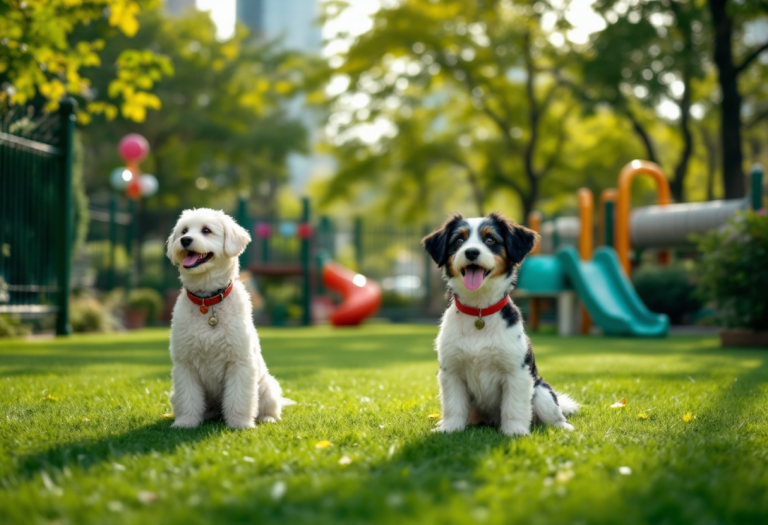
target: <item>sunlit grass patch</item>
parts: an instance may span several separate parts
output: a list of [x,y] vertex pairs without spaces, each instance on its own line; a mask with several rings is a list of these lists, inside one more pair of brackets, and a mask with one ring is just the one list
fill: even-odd
[[[72,337],[67,340],[1,343],[0,361],[0,523],[205,523],[209,522],[358,523],[574,523],[759,523],[768,519],[768,353],[719,349],[716,339],[693,337],[650,340],[532,336],[540,372],[556,389],[570,393],[585,406],[572,420],[574,433],[538,426],[529,438],[508,439],[492,428],[474,428],[451,436],[431,434],[439,413],[433,345],[436,326],[387,325],[348,330],[323,329],[260,329],[265,359],[297,406],[286,409],[284,422],[236,432],[215,421],[193,430],[170,429],[168,330],[148,330],[140,333]],[[609,408],[624,398],[624,408]]]

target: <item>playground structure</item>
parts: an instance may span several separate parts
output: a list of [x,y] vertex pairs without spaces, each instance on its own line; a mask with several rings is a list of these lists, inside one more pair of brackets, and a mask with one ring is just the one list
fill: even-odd
[[358,326],[362,321],[376,313],[381,305],[382,298],[380,286],[361,274],[352,271],[332,261],[325,261],[322,265],[322,281],[323,285],[341,294],[344,301],[330,313],[330,323],[335,326]]
[[[598,228],[601,247],[594,251],[593,198],[590,190],[583,188],[578,191],[579,218],[562,218],[543,224],[540,212],[532,212],[528,224],[542,235],[541,247],[526,259],[521,267],[516,296],[530,299],[529,326],[535,330],[539,323],[542,298],[556,298],[558,334],[589,333],[592,320],[608,335],[652,337],[666,336],[670,327],[667,316],[650,312],[640,300],[629,279],[632,270],[630,256],[631,249],[659,248],[659,264],[668,264],[670,258],[669,249],[690,247],[692,234],[702,234],[723,224],[739,210],[762,208],[763,170],[758,164],[751,171],[751,194],[743,199],[713,201],[702,203],[672,204],[667,180],[659,166],[651,162],[635,160],[623,167],[618,180],[618,189],[606,189],[601,194]],[[649,176],[656,182],[658,205],[630,209],[632,180],[640,176]],[[571,240],[575,237],[578,250],[567,244],[558,248],[560,238]]]
[[[323,295],[328,288],[342,295],[342,302],[330,311],[329,320],[333,326],[353,326],[361,324],[365,319],[375,314],[381,306],[381,289],[377,283],[332,261],[320,245],[323,241],[310,224],[309,200],[305,198],[302,203],[302,215],[298,221],[257,220],[252,224],[245,211],[245,202],[241,201],[238,217],[241,225],[253,228],[255,243],[253,255],[248,249],[242,256],[241,266],[257,277],[285,278],[296,277],[301,279],[302,324],[308,327],[313,321],[313,295]],[[296,251],[296,242],[300,245]]]

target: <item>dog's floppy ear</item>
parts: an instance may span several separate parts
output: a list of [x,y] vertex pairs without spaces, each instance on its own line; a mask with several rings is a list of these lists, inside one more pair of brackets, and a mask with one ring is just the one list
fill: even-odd
[[166,242],[167,246],[166,255],[171,262],[174,266],[178,266],[180,262],[177,258],[173,246],[175,240],[176,230],[176,226],[174,226],[169,237]]
[[516,224],[497,213],[492,213],[489,217],[495,221],[503,234],[506,252],[511,261],[515,263],[520,263],[533,249],[539,239],[539,235],[535,232],[523,226]]
[[448,261],[448,250],[450,237],[457,223],[464,219],[460,214],[452,214],[442,226],[422,239],[422,245],[439,267],[443,267]]
[[243,253],[246,247],[251,241],[251,237],[247,230],[236,223],[230,216],[223,214],[223,218],[222,222],[224,230],[224,251],[226,256],[231,257],[238,257]]

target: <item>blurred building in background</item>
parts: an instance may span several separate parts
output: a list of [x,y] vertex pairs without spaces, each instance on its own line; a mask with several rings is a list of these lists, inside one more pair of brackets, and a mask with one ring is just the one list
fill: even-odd
[[317,21],[320,14],[320,0],[237,0],[237,21],[249,27],[253,33],[266,40],[272,40],[279,39],[282,47],[286,49],[300,51],[306,53],[319,53],[322,45],[321,28]]
[[[322,49],[322,28],[318,21],[321,12],[319,0],[237,0],[236,14],[238,22],[247,26],[257,38],[266,41],[276,40],[281,48],[302,53],[319,55]],[[308,155],[291,154],[288,159],[291,185],[295,191],[302,193],[313,173],[329,171],[333,164],[329,157],[312,154]],[[320,119],[305,106],[303,98],[297,97],[290,102],[287,109],[290,115],[301,120],[307,129],[310,145],[316,142],[322,129]]]
[[165,0],[165,8],[168,13],[172,15],[180,15],[189,10],[196,9],[196,0]]

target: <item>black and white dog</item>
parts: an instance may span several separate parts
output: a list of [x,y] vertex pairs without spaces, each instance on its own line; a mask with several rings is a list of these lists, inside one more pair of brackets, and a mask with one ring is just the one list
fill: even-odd
[[450,217],[443,226],[423,239],[425,249],[443,271],[452,303],[443,315],[436,345],[440,367],[438,375],[443,418],[434,432],[462,431],[468,424],[497,424],[505,435],[529,435],[532,421],[546,423],[569,430],[574,430],[564,417],[575,412],[580,406],[566,394],[557,394],[538,374],[531,343],[524,331],[521,314],[508,295],[516,283],[518,267],[526,255],[534,248],[538,235],[494,212],[486,217],[465,219],[457,214]]

